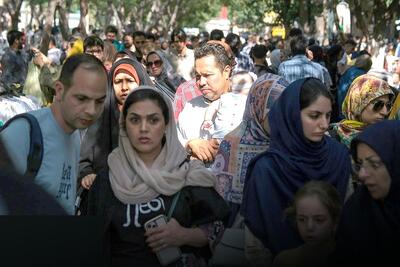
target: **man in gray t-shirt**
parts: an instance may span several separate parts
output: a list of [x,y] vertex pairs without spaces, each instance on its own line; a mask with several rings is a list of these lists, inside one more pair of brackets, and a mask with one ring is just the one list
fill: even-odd
[[[55,83],[55,95],[54,102],[50,107],[31,112],[39,122],[43,138],[43,157],[41,165],[34,181],[53,196],[66,210],[70,215],[74,214],[74,205],[76,194],[76,183],[80,151],[80,141],[77,129],[83,129],[93,124],[99,117],[103,111],[107,87],[107,73],[101,62],[92,55],[80,54],[68,58],[62,68],[59,80]],[[30,141],[29,124],[25,119],[17,119],[1,132],[0,136],[17,171],[22,174],[26,172]]]

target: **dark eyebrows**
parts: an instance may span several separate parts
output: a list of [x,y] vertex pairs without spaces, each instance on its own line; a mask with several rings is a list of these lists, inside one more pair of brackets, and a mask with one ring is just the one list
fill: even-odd
[[366,160],[365,161],[373,162],[376,161],[381,161],[381,160],[378,155],[372,155],[364,159],[362,159],[357,157],[357,160],[358,162]]
[[380,160],[379,156],[377,155],[372,155],[364,159],[367,160],[372,161],[376,160]]
[[106,93],[105,95],[95,100],[102,100],[100,101],[105,100],[106,96]]
[[[324,113],[317,110],[309,110],[308,113],[311,114],[318,114],[319,115]],[[330,112],[325,112],[328,113],[332,113],[332,110],[328,111]]]
[[[153,114],[149,114],[144,117],[151,118],[155,117],[161,114],[158,113],[151,113]],[[136,113],[132,112],[127,115],[129,115],[133,117],[137,117],[141,118],[142,116]]]
[[[80,94],[79,93],[75,95],[75,97],[85,99],[83,100],[93,99],[87,96],[88,95]],[[106,98],[106,94],[98,98],[94,99],[94,100],[98,101],[96,100],[104,100]]]

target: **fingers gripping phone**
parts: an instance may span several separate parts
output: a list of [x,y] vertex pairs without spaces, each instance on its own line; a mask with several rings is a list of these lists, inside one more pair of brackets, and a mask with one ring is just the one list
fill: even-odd
[[[170,246],[161,250],[156,253],[158,259],[161,265],[164,266],[168,265],[178,260],[181,256],[181,252],[179,248],[180,247],[176,247]],[[161,225],[166,224],[167,224],[167,219],[165,215],[160,215],[151,219],[144,224],[144,227],[146,231],[149,229],[155,228]]]

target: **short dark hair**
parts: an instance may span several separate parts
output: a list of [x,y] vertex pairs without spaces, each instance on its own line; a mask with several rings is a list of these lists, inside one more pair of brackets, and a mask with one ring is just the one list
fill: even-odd
[[87,54],[78,54],[67,58],[65,62],[62,67],[60,75],[59,80],[67,89],[72,85],[73,76],[78,67],[82,66],[84,69],[93,71],[102,72],[107,76],[107,72],[104,66],[101,61],[96,58],[95,56]]
[[224,37],[224,35],[223,31],[218,29],[215,29],[211,31],[209,39],[212,40],[217,40],[221,41]]
[[54,36],[55,35],[51,35],[49,38],[49,42],[55,46],[56,44],[56,40]]
[[153,34],[154,33],[148,32],[145,37],[147,40],[151,40],[155,41],[157,39],[155,35]]
[[301,29],[297,28],[291,28],[289,31],[288,37],[290,38],[303,35],[303,33]]
[[324,52],[322,47],[316,44],[312,45],[307,48],[313,53],[313,61],[317,62],[324,61]]
[[259,44],[261,45],[257,44],[254,46],[253,46],[250,52],[250,56],[254,58],[261,59],[265,59],[268,49],[265,45]]
[[100,46],[103,50],[104,48],[104,43],[102,39],[95,35],[91,35],[91,36],[86,37],[83,44],[85,52],[88,47]]
[[15,41],[16,40],[20,39],[23,35],[23,33],[17,30],[12,30],[7,33],[7,40],[9,44],[9,46],[13,45]]
[[78,25],[78,27],[74,27],[71,31],[72,36],[73,35],[77,34],[81,34],[81,29]]
[[238,55],[240,51],[241,46],[242,44],[240,38],[237,34],[231,33],[230,33],[226,36],[225,40],[225,44],[226,42],[230,47],[232,51],[235,55]]
[[136,31],[132,33],[132,36],[135,40],[136,37],[141,36],[146,37],[146,34],[142,31]]
[[358,44],[352,39],[347,39],[344,44],[344,45],[348,44],[354,46],[354,47]]
[[215,60],[221,71],[225,70],[224,69],[227,65],[231,66],[232,61],[228,54],[223,46],[218,44],[212,43],[207,43],[197,48],[196,48],[194,52],[195,60],[197,60],[204,57],[212,55],[215,57]]
[[130,106],[138,102],[149,100],[154,101],[158,106],[161,110],[165,121],[166,126],[168,124],[170,119],[168,106],[165,100],[160,93],[157,92],[155,87],[144,86],[140,86],[137,88],[129,94],[125,101],[122,112],[124,121],[125,121],[127,113],[128,110]]
[[110,33],[108,32],[115,33],[117,36],[118,34],[118,29],[113,25],[108,25],[105,30],[105,33]]
[[306,108],[316,101],[319,96],[323,96],[327,98],[331,101],[331,104],[333,104],[333,98],[331,94],[327,88],[319,79],[313,78],[307,78],[305,82],[303,84],[300,93],[300,110],[302,110]]
[[175,28],[171,34],[171,41],[174,42],[175,42],[175,39],[177,39],[177,41],[181,42],[185,42],[187,37],[186,34],[183,29],[179,28],[176,29]]
[[123,39],[125,36],[129,36],[133,38],[132,33],[133,32],[125,32],[123,35]]
[[301,35],[293,37],[290,41],[290,44],[291,52],[293,56],[298,55],[305,55],[306,53],[306,49],[308,45],[307,39],[302,35]]

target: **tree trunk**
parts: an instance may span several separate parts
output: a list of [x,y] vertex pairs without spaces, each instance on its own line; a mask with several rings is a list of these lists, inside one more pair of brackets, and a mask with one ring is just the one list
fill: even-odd
[[87,22],[88,16],[88,0],[80,0],[80,19],[79,26],[81,33],[85,36],[87,36],[88,28],[87,28],[88,26],[86,22]]
[[30,0],[31,17],[29,25],[32,26],[32,24],[37,25],[37,26],[41,24],[41,20],[43,15],[41,11],[42,11],[42,4],[38,4],[34,3],[34,1]]
[[323,11],[322,15],[324,20],[324,27],[323,36],[322,45],[326,45],[329,41],[329,39],[331,32],[332,28],[331,26],[333,25],[329,25],[330,21],[329,20],[329,16],[330,8],[329,10],[328,0],[323,0]]
[[66,15],[66,11],[63,6],[62,3],[59,3],[56,8],[58,12],[59,16],[59,22],[60,30],[62,37],[64,40],[68,40],[69,36],[69,29],[68,20]]
[[116,25],[114,25],[118,28],[116,29],[122,29],[122,24],[121,19],[118,13],[118,11],[113,3],[111,6],[113,13],[113,17],[115,17],[116,21]]
[[365,20],[365,14],[364,14],[360,11],[362,11],[361,3],[358,3],[358,1],[354,1],[355,8],[354,11],[354,15],[357,21],[356,22],[357,27],[362,31],[364,37],[369,38],[370,34],[368,28],[367,20]]
[[42,36],[42,41],[40,46],[40,50],[43,54],[47,55],[48,48],[50,40],[51,31],[53,24],[56,7],[59,2],[59,0],[49,0],[48,3],[48,8],[47,8],[45,21],[44,30]]
[[179,9],[181,1],[182,0],[177,0],[175,5],[174,10],[171,17],[169,22],[168,29],[170,31],[172,31],[174,26],[175,26],[176,22],[177,16]]
[[107,7],[109,8],[107,8],[105,24],[104,26],[107,27],[111,22],[113,17],[113,13],[112,4],[113,6],[112,0],[107,0]]
[[302,29],[304,33],[308,33],[309,31],[307,21],[308,21],[307,16],[308,18],[307,10],[307,6],[306,1],[302,0],[298,0],[299,2],[299,16],[298,20],[297,20],[299,24],[300,24]]
[[8,12],[9,12],[11,19],[11,29],[16,30],[18,30],[18,23],[19,21],[20,11],[22,4],[23,0],[9,0],[5,3]]

